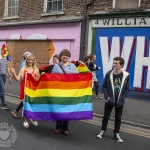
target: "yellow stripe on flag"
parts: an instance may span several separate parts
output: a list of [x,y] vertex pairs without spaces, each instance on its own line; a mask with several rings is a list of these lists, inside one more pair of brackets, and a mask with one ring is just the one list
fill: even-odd
[[92,88],[90,87],[82,89],[72,89],[68,90],[67,88],[67,90],[59,89],[39,89],[35,91],[30,89],[26,87],[25,90],[25,95],[26,95],[33,98],[36,97],[47,97],[45,96],[52,97],[81,97],[87,95],[92,95]]

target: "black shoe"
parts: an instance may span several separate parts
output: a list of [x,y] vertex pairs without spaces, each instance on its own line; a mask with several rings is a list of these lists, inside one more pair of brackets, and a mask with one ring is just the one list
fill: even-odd
[[117,142],[122,143],[123,143],[123,141],[120,136],[119,133],[114,133],[114,138],[115,138]]
[[7,104],[3,105],[2,104],[1,109],[6,110],[8,110],[9,109],[7,105],[5,105]]

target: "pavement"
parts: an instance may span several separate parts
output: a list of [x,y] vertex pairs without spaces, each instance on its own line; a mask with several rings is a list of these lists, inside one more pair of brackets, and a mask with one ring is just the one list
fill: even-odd
[[[142,97],[139,98],[141,99],[135,98],[126,98],[125,104],[123,109],[122,122],[122,123],[131,125],[144,128],[150,129],[150,110],[149,112],[150,106],[150,101],[148,100],[142,99]],[[95,95],[93,92],[93,99],[92,97],[93,105],[93,113],[95,117],[97,117],[102,118],[103,116],[104,111],[104,107],[105,101],[103,97],[103,93],[99,93],[99,94],[102,98],[97,99],[96,100]],[[12,84],[10,85],[7,80],[5,85],[6,89],[6,95],[12,96],[13,97],[17,97],[18,99],[20,84],[20,82],[16,82],[15,80],[12,80]],[[110,120],[113,121],[115,115],[114,108],[111,114]]]

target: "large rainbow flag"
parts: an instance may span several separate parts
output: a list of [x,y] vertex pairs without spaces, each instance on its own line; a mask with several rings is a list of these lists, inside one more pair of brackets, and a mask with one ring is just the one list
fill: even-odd
[[92,77],[91,73],[79,74],[49,74],[47,73],[42,76],[41,77],[39,81],[35,81],[31,75],[27,74],[26,78],[25,91],[25,99],[24,104],[23,117],[30,119],[39,120],[51,121],[66,120],[78,120],[91,119],[93,118],[92,105],[91,98],[92,100]]

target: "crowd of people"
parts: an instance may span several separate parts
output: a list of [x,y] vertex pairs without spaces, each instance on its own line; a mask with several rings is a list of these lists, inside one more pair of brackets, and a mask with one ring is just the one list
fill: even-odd
[[[4,86],[6,81],[6,70],[7,72],[9,77],[9,81],[11,85],[11,73],[13,74],[13,78],[17,81],[20,81],[20,99],[22,100],[16,109],[12,111],[12,115],[16,118],[19,119],[18,113],[21,108],[23,107],[24,93],[25,78],[24,77],[26,73],[30,73],[36,81],[37,80],[41,77],[40,76],[45,74],[46,73],[70,74],[79,73],[75,65],[71,63],[70,63],[69,59],[71,56],[70,50],[65,49],[60,52],[60,54],[55,54],[53,57],[53,65],[49,65],[49,66],[41,70],[39,70],[36,64],[36,60],[35,55],[30,53],[31,52],[25,52],[23,55],[23,61],[21,61],[20,70],[17,76],[14,68],[12,68],[10,64],[4,56],[3,51],[1,51],[0,60],[0,96],[2,104],[1,108],[4,109],[9,109],[5,102],[5,90]],[[128,72],[122,70],[123,67],[125,62],[123,58],[119,57],[115,57],[113,61],[113,67],[106,75],[103,82],[102,89],[104,93],[105,103],[104,115],[103,117],[101,130],[99,134],[98,133],[97,138],[102,138],[104,135],[106,131],[108,120],[110,116],[113,106],[115,109],[115,120],[114,133],[114,137],[117,141],[122,143],[123,141],[120,136],[119,133],[120,128],[121,124],[121,118],[125,99],[129,91],[129,73],[126,73]],[[95,92],[96,96],[96,98],[99,98],[98,91],[99,93],[99,87],[98,80],[96,74],[96,70],[100,70],[100,66],[96,66],[95,59],[96,61],[96,57],[95,53],[85,57],[83,62],[87,66],[88,70],[92,73],[92,78],[93,84],[92,86]],[[69,133],[69,121],[61,120],[57,121],[56,122],[56,127],[54,133],[56,134],[63,133],[64,135],[68,135]],[[29,128],[28,118],[25,118],[23,125],[25,128]],[[34,126],[38,126],[38,124],[37,120],[34,120],[30,119]]]

